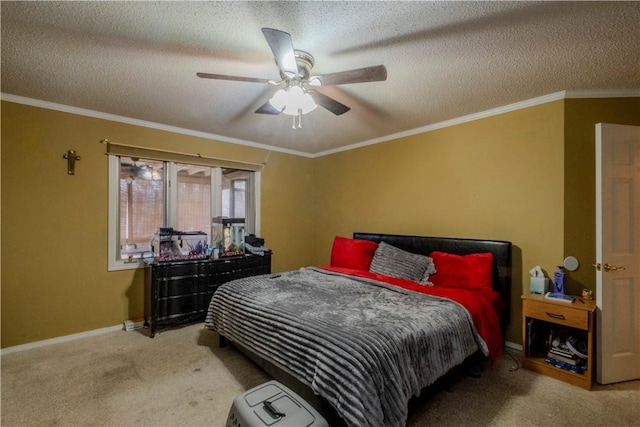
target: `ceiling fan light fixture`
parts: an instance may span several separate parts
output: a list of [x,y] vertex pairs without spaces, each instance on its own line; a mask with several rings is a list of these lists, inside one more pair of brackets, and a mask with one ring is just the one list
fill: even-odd
[[281,111],[285,114],[295,116],[300,114],[306,114],[314,110],[317,106],[310,94],[300,86],[294,85],[286,88],[278,90],[270,100],[270,104],[275,108]]

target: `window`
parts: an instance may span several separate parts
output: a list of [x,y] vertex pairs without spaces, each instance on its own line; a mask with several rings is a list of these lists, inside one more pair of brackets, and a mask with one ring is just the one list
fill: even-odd
[[152,241],[160,227],[170,227],[180,231],[204,231],[211,242],[211,217],[218,216],[245,218],[247,233],[258,233],[259,201],[259,186],[260,172],[193,164],[145,158],[109,155],[109,270],[137,268],[142,258],[153,257]]
[[119,227],[120,259],[123,260],[151,256],[150,240],[153,235],[164,223],[164,163],[150,160],[142,160],[135,158],[121,158],[119,170]]
[[212,215],[211,204],[211,168],[207,167],[202,167],[179,164],[177,167],[177,225],[176,229],[182,231],[205,231],[210,228]]
[[233,170],[228,169],[223,171],[222,178],[222,216],[233,218],[246,218],[246,210],[247,184],[249,180],[249,172],[245,171]]

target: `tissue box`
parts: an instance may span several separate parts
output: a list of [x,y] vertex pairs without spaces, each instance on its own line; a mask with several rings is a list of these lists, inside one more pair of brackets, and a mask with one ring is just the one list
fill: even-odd
[[549,290],[549,278],[542,278],[530,277],[530,292],[538,294],[546,294]]

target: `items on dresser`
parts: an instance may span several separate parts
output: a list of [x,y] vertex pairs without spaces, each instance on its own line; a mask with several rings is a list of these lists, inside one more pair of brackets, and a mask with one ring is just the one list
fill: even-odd
[[209,258],[206,253],[208,245],[207,240],[207,234],[202,231],[178,231],[171,228],[160,228],[151,241],[150,245],[156,261],[173,261],[203,259]]
[[214,249],[217,249],[217,257],[214,254],[214,258],[219,258],[236,256],[244,254],[245,231],[245,218],[213,217],[211,225],[211,244]]

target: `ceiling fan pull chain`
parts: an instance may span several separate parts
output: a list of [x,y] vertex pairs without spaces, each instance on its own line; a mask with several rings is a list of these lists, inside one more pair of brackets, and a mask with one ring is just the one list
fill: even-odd
[[302,127],[302,118],[303,112],[302,114],[302,109],[298,109],[298,114],[292,116],[293,122],[292,129],[294,130],[303,128]]

